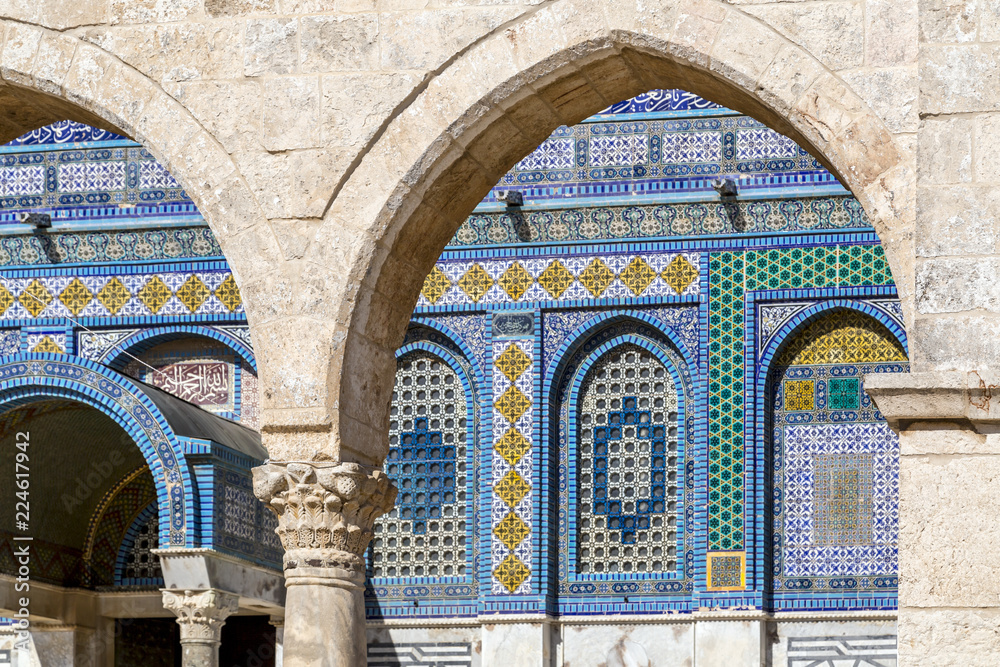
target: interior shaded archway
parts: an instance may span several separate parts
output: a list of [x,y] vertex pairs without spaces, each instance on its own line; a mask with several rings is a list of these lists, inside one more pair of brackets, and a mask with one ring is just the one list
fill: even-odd
[[[29,528],[37,565],[32,578],[62,585],[87,585],[91,578],[88,569],[88,545],[92,545],[94,523],[100,519],[102,504],[118,485],[138,471],[150,476],[144,457],[129,435],[111,418],[93,407],[71,400],[47,399],[16,407],[0,416],[0,467],[14,477],[18,452],[23,453],[28,477]],[[0,533],[6,535],[5,544],[12,545],[11,537],[25,532],[18,530],[15,515],[18,487],[13,482],[0,485],[3,506],[0,510]],[[17,568],[0,556],[0,566],[6,574],[16,573]],[[155,498],[155,490],[151,490],[141,508]],[[1,556],[11,555],[6,548]]]

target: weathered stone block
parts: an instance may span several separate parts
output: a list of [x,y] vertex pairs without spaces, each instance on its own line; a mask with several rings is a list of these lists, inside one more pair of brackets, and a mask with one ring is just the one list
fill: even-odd
[[110,23],[133,24],[152,23],[184,20],[200,11],[201,7],[199,0],[111,0],[110,9]]
[[991,512],[984,512],[982,508],[995,507],[1000,501],[1000,459],[995,456],[934,456],[903,456],[900,463],[900,542],[907,546],[900,551],[900,604],[904,607],[996,607],[1000,598],[1000,580],[975,576],[992,567],[994,556],[990,546],[1000,540],[1000,528]]
[[[522,8],[504,7],[479,7],[459,10],[444,10],[381,14],[379,18],[381,49],[381,68],[388,70],[434,69],[455,53],[524,11]],[[431,34],[436,35],[437,39],[429,40],[424,37]]]
[[93,43],[118,57],[156,81],[179,81],[218,78],[240,78],[243,74],[243,24],[235,21],[215,21],[203,23],[181,23],[126,26],[110,28],[92,28],[82,34],[82,38]]
[[1000,283],[996,279],[1000,266],[1000,259],[993,257],[940,257],[920,260],[917,265],[917,309],[921,314],[953,313],[982,309],[995,312],[1000,308]]
[[865,4],[866,24],[865,28],[866,64],[870,67],[890,67],[916,64],[919,39],[918,3],[911,0],[868,0]]
[[374,14],[356,14],[344,16],[326,16],[306,17],[301,19],[301,50],[300,63],[302,72],[328,72],[373,70],[378,69],[378,55],[379,17]]
[[350,146],[359,149],[374,136],[405,97],[412,92],[420,79],[407,73],[393,74],[350,74],[330,75],[322,77],[322,140],[325,145]]
[[323,213],[335,186],[347,164],[341,155],[327,150],[310,149],[273,153],[250,151],[233,154],[235,160],[268,218],[318,217]]
[[993,664],[995,656],[1000,649],[1000,612],[994,609],[944,609],[926,610],[906,608],[901,609],[898,623],[900,660],[899,667],[923,667],[930,664],[936,667],[988,667]]
[[259,125],[262,112],[262,85],[255,81],[212,80],[175,83],[167,86],[168,92],[188,109],[193,115],[223,146],[230,153],[261,148],[259,133],[248,130]]
[[1000,318],[992,315],[972,315],[968,314],[928,317],[921,317],[918,313],[909,337],[912,360],[923,370],[974,370],[982,367],[984,360],[1000,358]]
[[860,5],[855,2],[825,2],[821,3],[783,3],[746,7],[745,12],[757,17],[800,46],[834,70],[857,67],[863,65],[865,52],[864,43],[865,27],[864,14]]
[[1000,126],[1000,113],[978,115],[975,120],[975,158],[973,168],[975,181],[994,188],[1000,179]]
[[33,27],[17,24],[12,24],[7,28],[3,48],[3,55],[0,64],[0,72],[4,79],[16,83],[28,83],[42,37],[42,31]]
[[924,42],[941,43],[964,43],[976,41],[978,13],[982,5],[987,4],[978,0],[967,0],[959,2],[952,0],[921,0],[919,15],[920,40]]
[[893,133],[916,132],[919,126],[918,103],[918,72],[915,66],[888,69],[864,69],[841,73],[842,78],[873,110],[885,124],[887,129]]
[[320,79],[311,75],[301,77],[285,77],[266,80],[263,85],[264,99],[262,119],[262,135],[261,142],[269,151],[277,151],[317,147],[321,146],[320,93]]
[[277,0],[205,0],[205,13],[211,17],[223,17],[274,13],[276,10]]
[[1000,75],[1000,44],[971,44],[956,46],[927,45],[921,48],[921,114],[935,114],[992,111],[1000,107],[1000,87],[986,83],[997,80]]
[[289,74],[296,71],[298,56],[298,39],[297,35],[298,23],[295,19],[257,19],[246,21],[244,49],[244,75],[252,77],[267,74]]
[[755,89],[757,82],[770,65],[777,53],[785,43],[781,37],[760,22],[740,13],[731,12],[720,29],[719,36],[712,51],[711,68],[736,85],[749,90]]
[[997,252],[1000,234],[1000,194],[992,187],[978,187],[970,185],[962,185],[920,188],[917,194],[917,220],[916,251],[918,256],[929,257],[948,255],[989,255]]
[[918,148],[918,177],[922,185],[970,182],[972,178],[972,146],[973,124],[971,119],[964,117],[950,118],[924,118],[920,128]]

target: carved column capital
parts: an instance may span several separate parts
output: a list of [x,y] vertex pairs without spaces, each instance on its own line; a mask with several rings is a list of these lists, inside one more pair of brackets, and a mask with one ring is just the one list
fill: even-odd
[[272,462],[253,469],[255,494],[278,516],[277,533],[285,550],[284,563],[286,578],[309,576],[332,576],[358,582],[363,581],[365,569],[364,553],[372,537],[374,520],[392,509],[397,491],[383,470],[354,463],[328,463]]
[[162,590],[163,607],[177,615],[177,622],[180,627],[180,638],[182,643],[196,643],[219,644],[221,637],[221,630],[227,617],[238,610],[239,597],[230,593],[210,589],[196,592],[189,590],[182,591]]

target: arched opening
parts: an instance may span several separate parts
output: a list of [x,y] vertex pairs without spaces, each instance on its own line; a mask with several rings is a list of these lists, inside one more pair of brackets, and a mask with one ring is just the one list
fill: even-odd
[[819,309],[798,305],[798,315],[790,315],[772,341],[773,360],[760,371],[767,377],[767,410],[761,421],[766,422],[768,522],[771,526],[769,587],[774,608],[794,608],[803,592],[832,597],[828,604],[845,609],[893,609],[898,582],[899,441],[863,388],[865,375],[906,372],[910,368],[904,344],[886,324],[899,331],[898,324],[882,310],[851,308]]
[[[92,406],[69,400],[50,399],[37,401],[6,411],[0,418],[0,466],[7,471],[24,471],[27,482],[21,490],[16,482],[3,485],[4,508],[0,517],[4,539],[3,575],[17,576],[18,568],[13,552],[18,545],[14,536],[30,535],[35,563],[31,578],[58,586],[92,588],[114,586],[116,560],[133,522],[152,505],[156,517],[156,490],[145,459],[131,437],[114,419]],[[25,491],[21,518],[17,518],[18,491]]]
[[[655,90],[610,106],[581,122],[560,127],[498,178],[469,216],[465,217],[423,281],[412,322],[458,333],[486,372],[481,439],[480,509],[476,538],[480,557],[477,612],[542,614],[554,617],[539,640],[559,642],[564,660],[586,664],[613,654],[612,631],[587,615],[615,613],[644,649],[682,662],[699,649],[695,621],[678,621],[696,636],[689,642],[641,634],[635,617],[645,614],[753,607],[766,614],[823,607],[858,613],[839,620],[834,633],[862,632],[865,612],[893,613],[894,579],[863,595],[832,580],[777,596],[772,590],[772,481],[765,422],[770,416],[764,378],[789,330],[817,313],[846,308],[879,316],[901,336],[905,317],[876,226],[859,199],[805,147],[758,120],[685,90]],[[441,593],[455,602],[447,636],[459,644],[476,635],[456,594],[432,577],[400,594],[414,605],[382,606],[378,620],[389,623],[404,614],[414,628],[425,608],[439,610]],[[753,636],[741,635],[738,643],[780,660],[811,628],[776,623],[779,649],[756,644]],[[405,652],[409,639],[376,642],[378,655]],[[844,533],[831,536],[831,548],[855,549]],[[609,641],[595,655],[582,631]],[[890,370],[887,364],[864,365],[862,373]],[[649,419],[651,437],[640,437],[641,419]],[[863,345],[853,328],[846,336],[851,345]],[[650,380],[658,374],[671,380],[661,386]]]
[[[677,35],[671,38],[581,24],[582,18],[566,15],[552,20],[572,26],[567,42],[551,43],[537,22],[479,44],[436,80],[393,122],[330,207],[312,259],[317,263],[340,261],[332,252],[338,229],[351,218],[370,221],[365,229],[370,236],[352,267],[350,290],[362,304],[344,325],[344,353],[336,355],[330,371],[340,379],[340,410],[352,435],[342,438],[346,453],[357,442],[381,442],[393,348],[399,343],[424,277],[465,219],[503,176],[560,127],[569,127],[623,100],[653,89],[678,88],[750,116],[791,139],[854,194],[885,247],[903,297],[904,312],[909,313],[912,276],[907,257],[912,213],[887,193],[904,182],[902,159],[890,134],[857,97],[810,56],[752,19],[711,2],[726,34],[716,40],[698,41],[699,32],[691,33],[692,43]],[[351,376],[375,374],[383,380],[365,386],[378,398],[360,405]],[[498,62],[499,79],[474,74],[496,54],[512,50],[519,55]],[[369,188],[375,183],[397,183],[388,200],[371,201]],[[378,462],[384,451],[352,452],[348,455]],[[518,50],[535,43],[546,45],[528,56]]]

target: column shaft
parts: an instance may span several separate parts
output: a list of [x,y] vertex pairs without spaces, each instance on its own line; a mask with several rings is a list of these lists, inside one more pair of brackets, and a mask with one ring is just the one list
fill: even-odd
[[254,491],[278,517],[277,533],[285,549],[286,602],[284,624],[283,667],[367,667],[366,630],[364,604],[365,552],[372,537],[372,527],[377,517],[391,510],[397,492],[382,470],[350,463],[271,463],[254,469]]

